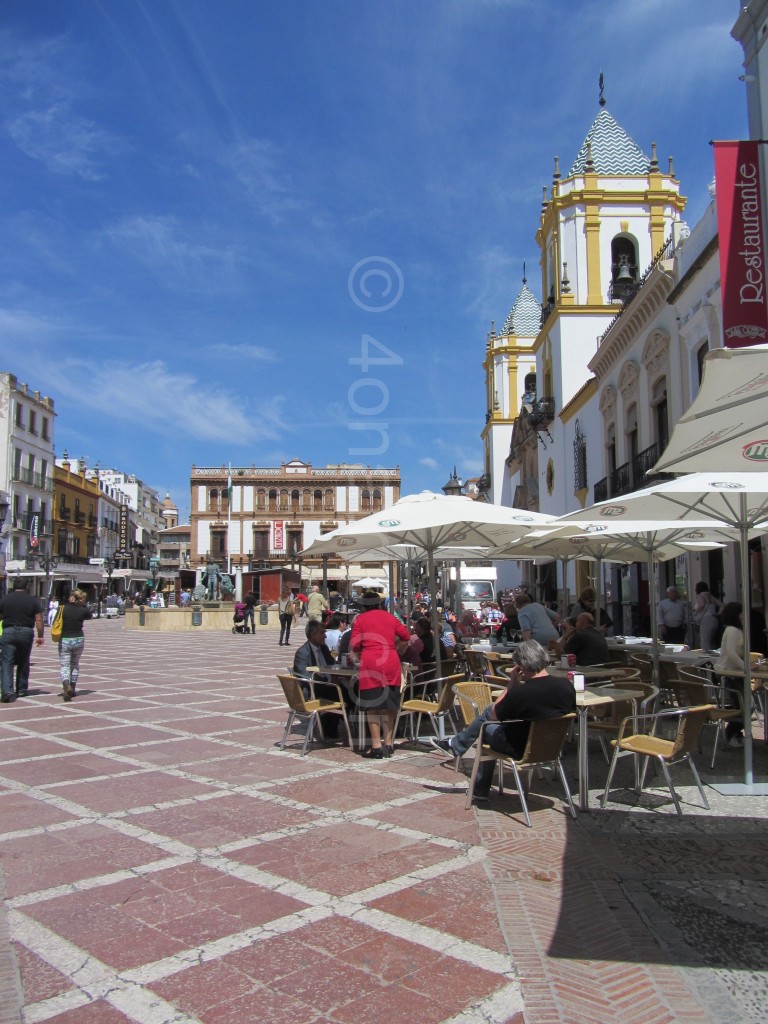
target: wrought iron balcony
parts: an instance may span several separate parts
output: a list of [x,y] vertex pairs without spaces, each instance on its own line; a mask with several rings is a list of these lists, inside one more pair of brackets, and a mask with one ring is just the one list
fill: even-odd
[[555,401],[553,397],[544,397],[537,400],[528,416],[528,421],[534,430],[545,430],[552,422],[555,415]]
[[618,467],[610,474],[597,483],[594,488],[594,501],[597,502],[620,496],[642,488],[659,481],[673,478],[673,474],[655,474],[651,476],[646,475],[648,471],[658,460],[666,445],[656,442],[635,456],[633,460],[629,461]]

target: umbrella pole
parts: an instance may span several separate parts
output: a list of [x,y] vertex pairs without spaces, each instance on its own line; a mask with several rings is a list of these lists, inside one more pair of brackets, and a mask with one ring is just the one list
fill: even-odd
[[[441,632],[440,625],[438,620],[437,605],[434,582],[434,560],[432,530],[427,529],[427,548],[428,572],[431,590],[430,610],[434,641],[434,649],[436,668],[436,678],[442,678],[442,666],[440,646]],[[444,720],[440,716],[438,724],[439,738],[445,738]]]
[[394,563],[391,559],[388,563],[389,589],[389,611],[394,614],[395,607],[394,568]]
[[660,688],[660,672],[657,603],[656,581],[653,554],[653,542],[649,538],[647,549],[648,553],[647,562],[649,581],[649,596],[652,644],[653,682],[655,686]]
[[753,752],[751,718],[752,695],[751,688],[750,656],[751,646],[750,614],[751,600],[749,580],[749,560],[746,494],[742,493],[739,496],[739,510],[740,554],[742,585],[742,607],[743,651],[744,673],[743,687],[744,751],[744,784],[750,788],[754,783],[753,765]]
[[596,557],[596,567],[595,590],[596,594],[595,609],[595,626],[599,631],[601,624],[601,615],[603,604],[603,597],[602,582],[603,584],[602,570],[603,562],[601,557]]

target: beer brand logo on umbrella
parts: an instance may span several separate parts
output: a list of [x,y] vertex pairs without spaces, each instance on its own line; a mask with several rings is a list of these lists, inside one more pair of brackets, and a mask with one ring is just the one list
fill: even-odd
[[515,516],[512,521],[519,522],[532,522],[533,520],[531,516]]
[[351,537],[343,537],[337,539],[337,544],[338,548],[355,546],[357,543],[356,539]]
[[768,462],[768,438],[751,442],[743,447],[742,452],[743,458],[749,461],[762,462]]
[[710,485],[714,488],[719,489],[744,490],[744,485],[736,482],[728,481],[712,481]]
[[606,517],[616,517],[625,514],[627,510],[626,506],[620,506],[612,505],[614,506],[609,506],[601,510],[600,515]]
[[[570,539],[569,543],[576,546],[580,546],[588,543],[588,539],[584,537],[575,537]],[[605,529],[601,527],[600,529]]]
[[377,525],[381,527],[388,528],[395,527],[400,525],[400,520],[380,520]]
[[607,527],[599,525],[589,525],[585,527],[585,533],[596,533],[606,531]]

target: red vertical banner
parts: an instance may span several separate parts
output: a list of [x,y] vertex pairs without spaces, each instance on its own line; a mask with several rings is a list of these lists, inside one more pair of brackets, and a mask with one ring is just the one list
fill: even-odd
[[768,339],[768,308],[766,292],[765,250],[761,204],[761,184],[757,141],[718,141],[714,142],[724,342],[726,347],[743,347],[766,343]]
[[274,521],[273,525],[274,529],[274,551],[283,551],[285,546],[284,527],[284,521]]

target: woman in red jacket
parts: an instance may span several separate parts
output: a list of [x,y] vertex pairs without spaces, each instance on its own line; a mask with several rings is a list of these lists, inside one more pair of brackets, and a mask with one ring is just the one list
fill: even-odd
[[[359,601],[366,610],[355,618],[351,633],[350,650],[359,662],[358,684],[360,704],[366,708],[372,746],[363,753],[363,757],[378,759],[391,756],[393,752],[393,728],[400,702],[401,670],[399,651],[407,647],[410,635],[406,627],[394,616],[382,609],[380,595],[367,591]],[[382,745],[382,722],[384,735]]]

